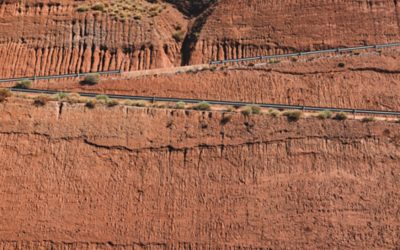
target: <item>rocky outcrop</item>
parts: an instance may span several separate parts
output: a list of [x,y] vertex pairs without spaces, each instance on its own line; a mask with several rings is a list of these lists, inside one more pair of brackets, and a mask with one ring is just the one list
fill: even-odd
[[0,246],[9,249],[63,248],[100,249],[202,249],[206,248],[245,249],[352,248],[375,249],[395,249],[400,243],[399,197],[400,175],[400,124],[384,122],[363,123],[355,120],[340,122],[331,120],[303,119],[291,124],[283,118],[273,118],[265,115],[247,117],[237,114],[227,116],[219,112],[199,112],[193,111],[123,107],[87,109],[80,105],[63,104],[62,110],[57,102],[51,102],[41,108],[36,108],[28,101],[11,100],[0,105],[0,181]]

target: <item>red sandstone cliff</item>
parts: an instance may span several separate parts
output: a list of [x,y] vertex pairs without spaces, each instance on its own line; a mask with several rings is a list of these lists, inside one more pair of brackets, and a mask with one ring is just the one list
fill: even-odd
[[[44,1],[0,1],[0,77],[55,74],[80,71],[91,71],[122,69],[126,71],[207,62],[212,59],[232,58],[260,54],[280,53],[288,51],[313,49],[342,46],[391,42],[400,40],[399,11],[400,5],[397,1],[387,0],[351,0],[329,1],[324,0],[302,1],[284,0],[286,1],[260,0],[233,1],[229,0],[211,1],[201,1],[199,5],[191,5],[171,0],[172,4],[161,2],[166,8],[155,16],[144,15],[142,20],[115,21],[109,14],[90,10],[83,13],[76,12],[79,4],[95,1],[80,1],[64,0]],[[173,39],[177,25],[182,27],[181,42]],[[189,10],[194,11],[197,16],[185,16]],[[175,9],[175,3],[181,11]]]
[[29,101],[10,101],[0,105],[0,246],[9,249],[65,248],[72,249],[172,249],[271,249],[325,248],[394,249],[400,245],[399,194],[400,176],[400,124],[384,122],[365,123],[349,120],[344,122],[303,119],[296,123],[289,123],[283,118],[272,118],[264,115],[247,117],[235,113],[227,124],[221,122],[223,114],[216,112],[202,112],[124,107],[87,109],[79,105],[59,104],[53,101],[42,108],[35,108]]

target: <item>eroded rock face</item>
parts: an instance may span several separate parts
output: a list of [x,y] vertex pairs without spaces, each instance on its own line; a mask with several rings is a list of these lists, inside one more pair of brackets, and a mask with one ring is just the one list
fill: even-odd
[[190,63],[208,62],[213,59],[222,59],[271,54],[276,54],[298,50],[302,51],[334,47],[394,42],[400,41],[400,5],[397,1],[389,0],[374,1],[366,0],[342,0],[336,1],[316,0],[306,1],[284,0],[280,1],[272,0],[243,0],[237,1],[221,0],[213,7],[212,14],[208,16],[198,35],[198,37],[192,45]]
[[237,1],[227,0],[213,1],[209,0],[195,1],[149,1],[164,4],[166,9],[155,16],[145,17],[141,20],[116,21],[107,14],[91,11],[81,13],[77,12],[77,6],[88,1],[57,0],[40,2],[30,1],[22,3],[11,1],[0,2],[0,77],[57,74],[81,71],[99,71],[119,69],[126,71],[168,67],[188,64],[207,63],[211,60],[281,53],[298,50],[308,50],[332,47],[382,43],[400,41],[400,27],[399,4],[392,0],[371,1],[367,0],[351,0],[329,1],[321,0],[305,1],[245,0]]
[[382,122],[364,123],[353,120],[341,122],[330,120],[302,119],[296,123],[289,123],[285,119],[262,116],[245,117],[235,113],[224,123],[222,113],[124,107],[87,109],[79,105],[59,104],[52,102],[41,108],[34,108],[30,102],[11,101],[0,105],[0,212],[0,246],[9,249],[46,247],[142,249],[165,249],[236,248],[259,249],[337,248],[392,249],[400,244],[399,194],[400,178],[400,124]]

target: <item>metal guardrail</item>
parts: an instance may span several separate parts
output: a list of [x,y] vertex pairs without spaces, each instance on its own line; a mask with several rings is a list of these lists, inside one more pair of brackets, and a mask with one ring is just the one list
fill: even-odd
[[[107,95],[113,99],[138,100],[156,102],[154,101],[163,102],[183,102],[187,103],[194,104],[205,101],[212,105],[239,106],[257,105],[261,107],[267,108],[284,109],[292,110],[311,111],[323,111],[328,110],[334,112],[340,112],[356,114],[386,115],[391,116],[400,116],[400,111],[382,111],[378,110],[358,109],[346,108],[324,107],[305,106],[297,105],[274,104],[258,103],[242,102],[228,101],[208,100],[177,98],[156,97],[140,96],[116,95]],[[27,89],[9,88],[13,92],[33,93],[40,94],[57,94],[63,91],[49,90],[31,89]],[[80,95],[84,97],[96,97],[100,93],[87,93],[81,92]]]
[[91,74],[107,75],[114,74],[120,74],[123,72],[120,70],[114,70],[116,71],[111,71],[91,72],[82,73],[68,74],[55,75],[45,76],[38,76],[24,77],[12,78],[0,79],[0,83],[9,82],[16,82],[24,80],[33,80],[31,81],[40,80],[58,79],[63,78],[73,78],[85,76]]
[[260,60],[268,60],[281,58],[285,58],[302,56],[319,54],[330,53],[336,53],[353,51],[362,50],[373,49],[377,49],[393,47],[400,47],[400,43],[390,43],[388,44],[383,44],[364,46],[353,47],[343,48],[339,48],[323,50],[312,51],[283,54],[266,56],[244,57],[246,58],[231,59],[212,61],[210,63],[211,65],[215,65],[229,63],[242,62],[246,62]]

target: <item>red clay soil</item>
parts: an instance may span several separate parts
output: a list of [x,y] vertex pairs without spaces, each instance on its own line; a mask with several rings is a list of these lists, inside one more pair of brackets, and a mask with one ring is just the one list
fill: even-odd
[[[209,71],[172,75],[164,75],[127,79],[121,79],[114,76],[110,79],[103,79],[97,86],[81,86],[77,80],[71,79],[60,82],[46,81],[35,83],[34,88],[56,89],[77,92],[82,91],[115,94],[137,95],[167,97],[195,98],[205,100],[220,100],[243,101],[258,103],[274,103],[349,108],[391,110],[400,110],[400,66],[398,62],[400,57],[398,50],[385,51],[381,54],[373,52],[363,53],[359,55],[344,55],[327,59],[321,58],[303,57],[297,62],[283,61],[277,64],[270,64],[259,68],[249,67],[218,70],[214,72]],[[343,62],[344,67],[338,67]]]
[[112,108],[100,107],[90,110],[80,105],[61,104],[51,101],[44,107],[36,108],[27,100],[19,101],[11,100],[0,105],[0,247],[7,249],[206,249],[394,249],[400,245],[400,230],[400,124],[385,122],[364,123],[353,120],[344,121],[305,119],[290,123],[284,118],[274,118],[265,115],[246,117],[237,113],[224,120],[223,113],[125,107],[119,106]]

